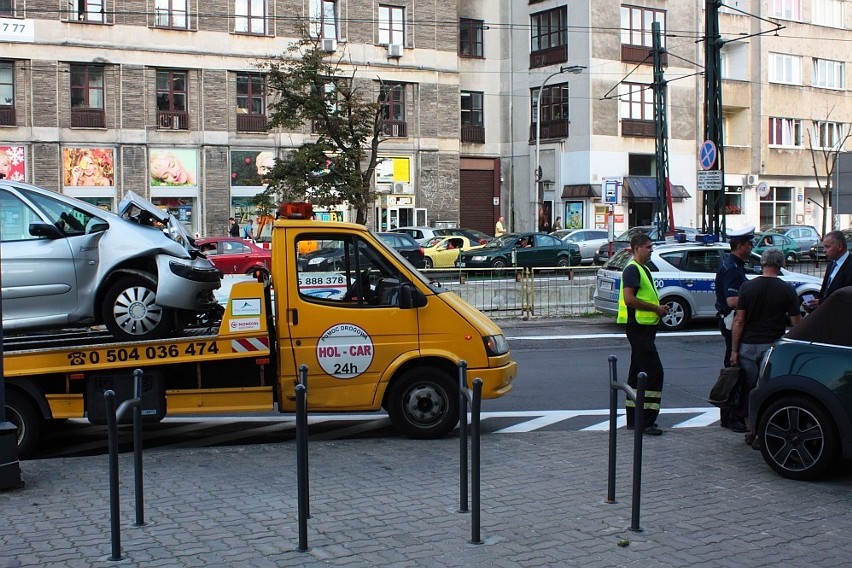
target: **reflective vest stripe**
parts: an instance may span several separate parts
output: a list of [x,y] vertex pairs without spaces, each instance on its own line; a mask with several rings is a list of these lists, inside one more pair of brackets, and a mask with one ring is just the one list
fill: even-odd
[[[651,304],[659,305],[659,299],[654,285],[644,267],[638,264],[634,259],[627,264],[636,266],[640,276],[640,286],[637,290],[636,295],[638,299]],[[659,323],[660,317],[656,312],[644,310],[636,309],[635,314],[636,322],[643,325],[655,325]],[[624,279],[622,275],[620,283],[617,323],[627,323],[627,307],[624,300]]]

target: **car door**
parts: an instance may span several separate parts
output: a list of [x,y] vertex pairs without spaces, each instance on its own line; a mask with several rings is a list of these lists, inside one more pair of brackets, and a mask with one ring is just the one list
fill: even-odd
[[715,314],[715,276],[721,262],[721,254],[718,249],[708,248],[687,249],[684,260],[685,264],[680,276],[682,286],[687,292],[694,310],[693,316],[708,317]]
[[243,274],[248,272],[255,264],[251,257],[253,250],[243,242],[239,241],[224,240],[219,242],[219,254],[212,259],[217,267],[225,273],[234,274]]
[[533,245],[532,249],[533,253],[531,266],[542,267],[551,267],[556,266],[559,252],[564,251],[567,245],[558,239],[546,234],[534,234],[531,238]]
[[3,294],[2,304],[4,326],[11,330],[21,327],[35,327],[39,325],[60,325],[69,321],[69,314],[76,312],[78,301],[78,291],[74,256],[69,239],[64,236],[59,238],[37,237],[29,233],[30,223],[53,223],[44,214],[12,192],[0,188],[0,239],[2,246]]

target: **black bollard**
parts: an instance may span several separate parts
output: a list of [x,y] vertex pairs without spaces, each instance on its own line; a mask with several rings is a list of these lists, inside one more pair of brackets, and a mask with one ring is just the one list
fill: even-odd
[[[310,519],[309,478],[308,434],[309,430],[308,425],[307,398],[308,394],[308,366],[303,364],[299,368],[299,383],[305,387],[305,407],[301,418],[304,435],[302,442],[304,446],[304,459],[302,464],[303,472],[305,479],[305,489],[308,494],[306,501],[306,516]],[[297,420],[300,418],[297,415]]]
[[463,513],[469,512],[468,505],[468,430],[467,426],[468,402],[469,391],[467,387],[467,362],[463,360],[458,362],[459,372],[459,427],[460,449],[460,464],[459,468],[460,476],[460,503],[458,512]]
[[143,371],[137,368],[134,372],[134,384],[135,398],[133,412],[134,457],[135,492],[136,512],[136,517],[135,526],[145,526],[144,515],[143,478],[142,441],[142,414],[142,385]]
[[298,522],[299,538],[298,551],[304,552],[308,550],[307,525],[308,495],[308,482],[305,464],[307,457],[306,433],[303,421],[306,413],[306,405],[305,401],[306,389],[302,383],[295,387],[297,417],[296,422],[296,433],[298,504]]
[[107,389],[104,393],[106,408],[106,415],[108,427],[109,472],[110,517],[111,537],[111,552],[110,561],[121,561],[121,538],[119,522],[120,513],[119,490],[117,423],[114,391]]
[[472,471],[471,476],[471,544],[482,544],[480,529],[480,459],[480,423],[481,397],[483,382],[479,377],[473,380],[473,388],[471,430],[472,439],[471,452]]
[[606,503],[613,504],[617,502],[615,497],[616,485],[617,420],[618,390],[616,386],[617,380],[617,357],[611,354],[608,359],[609,363],[610,390],[609,451],[607,496]]

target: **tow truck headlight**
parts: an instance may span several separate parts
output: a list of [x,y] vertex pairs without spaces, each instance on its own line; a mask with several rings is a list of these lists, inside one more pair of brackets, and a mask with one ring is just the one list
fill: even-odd
[[503,335],[487,336],[483,338],[486,350],[489,356],[499,356],[509,352],[508,343]]

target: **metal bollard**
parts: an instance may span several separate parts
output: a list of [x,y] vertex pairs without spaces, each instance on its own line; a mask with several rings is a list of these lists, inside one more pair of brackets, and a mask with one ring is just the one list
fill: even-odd
[[120,511],[119,492],[118,459],[117,425],[115,401],[115,392],[107,389],[104,394],[108,427],[109,469],[110,519],[111,537],[111,550],[110,561],[122,561],[121,550],[121,538],[119,522]]
[[298,551],[303,552],[308,551],[307,523],[308,513],[308,482],[306,471],[307,448],[305,426],[306,403],[305,399],[306,389],[302,383],[295,386],[297,419],[296,417],[296,426],[297,476],[298,506],[298,526],[299,536]]
[[307,399],[308,393],[308,366],[303,364],[299,368],[299,383],[305,387],[305,408],[302,414],[302,426],[304,434],[302,442],[304,446],[304,458],[302,464],[305,481],[305,489],[308,494],[306,501],[306,512],[307,518],[311,517],[310,512],[309,485],[309,466],[308,443],[308,434],[309,430],[308,425]]
[[463,513],[469,512],[468,505],[468,438],[467,418],[468,410],[467,365],[466,361],[462,360],[458,362],[459,374],[459,428],[460,450],[460,465],[459,469],[460,477],[460,503],[458,512]]
[[647,378],[646,373],[640,372],[637,376],[637,383],[636,410],[634,416],[634,452],[633,475],[633,491],[632,514],[630,530],[636,532],[642,532],[639,522],[640,512],[641,488],[642,449],[643,439],[643,416],[645,393]]
[[134,447],[134,464],[136,517],[135,526],[145,526],[144,515],[143,476],[142,443],[142,410],[141,406],[143,370],[137,368],[134,372],[134,384],[135,400],[137,403],[133,405],[133,425]]
[[471,456],[472,467],[471,478],[471,544],[482,544],[480,529],[480,515],[481,511],[480,500],[480,466],[480,426],[481,398],[483,382],[479,377],[473,380],[473,388],[471,430],[472,439]]
[[618,389],[614,386],[617,382],[617,357],[611,354],[608,359],[609,365],[610,389],[609,438],[608,482],[606,503],[613,504],[617,502],[615,497],[616,483],[617,425]]

